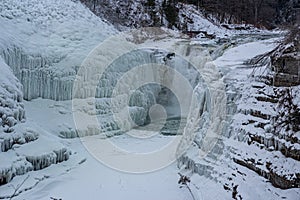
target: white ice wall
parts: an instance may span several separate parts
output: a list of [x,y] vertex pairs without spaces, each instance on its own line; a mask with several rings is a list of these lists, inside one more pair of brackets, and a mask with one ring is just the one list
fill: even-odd
[[2,128],[5,132],[10,132],[14,130],[10,127],[13,127],[18,121],[22,121],[25,117],[25,113],[24,106],[22,102],[23,98],[22,90],[22,86],[18,80],[13,74],[11,69],[6,65],[4,61],[0,58],[0,72],[1,70],[0,77],[0,132]]
[[66,0],[47,0],[43,1],[35,0],[26,0],[22,1],[16,0],[2,0],[0,6],[0,55],[8,65],[12,68],[14,73],[23,85],[24,98],[28,100],[39,97],[47,98],[55,100],[62,100],[71,99],[72,82],[77,69],[91,50],[105,39],[117,32],[114,28],[95,15],[87,8],[78,1]]
[[34,99],[40,97],[48,99],[59,100],[66,100],[71,99],[71,95],[73,83],[74,78],[76,73],[74,69],[70,68],[67,70],[61,72],[51,65],[53,65],[54,61],[39,55],[29,55],[24,52],[18,47],[13,47],[13,48],[4,50],[2,53],[2,56],[5,61],[12,69],[17,78],[18,78],[23,86],[24,99],[29,100]]

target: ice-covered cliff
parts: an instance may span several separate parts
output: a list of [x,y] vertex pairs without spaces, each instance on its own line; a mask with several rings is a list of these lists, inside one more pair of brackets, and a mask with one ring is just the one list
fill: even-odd
[[[18,194],[29,189],[45,179],[53,178],[52,182],[60,186],[54,176],[58,171],[65,175],[73,169],[74,164],[83,164],[87,159],[77,160],[73,158],[88,154],[69,150],[70,145],[77,151],[83,145],[71,137],[84,136],[101,141],[136,127],[134,136],[143,136],[147,130],[169,136],[178,135],[182,138],[177,149],[178,163],[184,173],[190,174],[197,190],[201,186],[209,192],[203,196],[216,199],[245,198],[259,198],[268,194],[270,199],[281,197],[286,198],[299,196],[299,190],[282,191],[273,187],[265,180],[254,174],[250,169],[269,180],[276,186],[284,188],[299,187],[299,133],[294,133],[282,131],[273,137],[270,132],[272,128],[270,119],[278,113],[273,109],[279,100],[269,86],[264,83],[249,80],[247,75],[254,70],[242,63],[248,59],[272,48],[274,40],[252,43],[239,46],[230,50],[213,63],[211,59],[220,56],[230,44],[219,45],[218,41],[175,39],[172,32],[164,29],[152,29],[154,36],[149,39],[149,32],[143,30],[131,33],[122,39],[116,38],[102,41],[117,32],[113,27],[94,15],[77,0],[23,0],[2,0],[0,7],[0,73],[0,186],[0,198],[12,198],[8,182],[23,178],[29,171],[31,175],[30,187],[23,187]],[[180,23],[184,24],[188,20],[188,30],[205,30],[205,34],[221,36],[231,33],[205,19],[193,6],[182,5],[180,12]],[[142,141],[128,139],[125,133],[119,142],[123,145],[132,146],[137,143],[144,145]],[[96,166],[91,170],[92,176],[101,176],[95,185],[106,176]],[[22,101],[23,97],[28,105],[31,119],[25,122],[25,113]],[[86,178],[86,166],[68,176],[76,176],[78,171]],[[123,157],[122,152],[108,152],[108,157]],[[248,190],[255,185],[266,190],[258,190],[255,194]],[[162,142],[166,137],[159,135],[149,140]],[[250,40],[241,37],[231,43],[247,42]],[[91,136],[100,133],[105,133],[103,137]],[[44,170],[41,175],[32,171]],[[122,188],[123,179],[117,177]],[[40,99],[32,100],[39,97],[58,101]],[[147,127],[152,119],[155,123]],[[278,112],[284,112],[284,105]],[[73,102],[59,100],[70,100],[73,96]],[[139,167],[140,162],[132,164]],[[171,119],[164,124],[167,117]],[[73,113],[75,117],[75,125],[73,119]],[[171,172],[176,175],[177,170]]]
[[[285,120],[290,117],[288,110],[294,110],[290,113],[295,113],[297,109],[293,106],[287,109],[292,102],[297,102],[298,97],[295,95],[298,90],[298,86],[292,88],[292,92],[283,93],[276,90],[286,90],[269,84],[267,76],[270,65],[270,58],[260,66],[250,66],[245,64],[246,61],[256,55],[268,52],[276,47],[276,43],[274,39],[261,41],[244,44],[228,50],[224,55],[220,57],[214,62],[224,75],[223,79],[226,85],[227,105],[227,118],[229,123],[227,127],[213,149],[205,159],[199,159],[197,153],[199,146],[196,139],[186,154],[179,159],[179,165],[183,171],[190,176],[192,176],[191,181],[196,182],[212,180],[217,183],[221,183],[223,187],[226,191],[225,195],[229,194],[233,198],[239,199],[243,198],[260,198],[264,195],[266,199],[278,198],[276,192],[280,197],[293,199],[299,197],[299,156],[298,127],[293,121],[286,122]],[[269,188],[265,191],[259,190],[254,194],[248,192],[250,185],[256,185],[256,188]],[[217,190],[217,186],[208,185],[203,187],[207,190]],[[293,96],[293,100],[289,100],[284,96],[289,95]],[[209,197],[219,198],[218,194],[213,195],[211,192]],[[273,129],[280,124],[276,133]],[[259,176],[263,177],[267,180],[261,181]]]
[[[190,110],[190,106],[192,91],[198,84],[201,78],[200,74],[194,66],[182,57],[179,56],[183,53],[188,59],[191,54],[187,52],[190,47],[189,43],[180,43],[176,44],[170,49],[166,50],[155,48],[150,46],[142,47],[126,40],[132,37],[131,33],[127,33],[125,37],[120,35],[104,42],[89,55],[78,72],[74,86],[74,91],[73,108],[80,112],[75,115],[75,120],[87,130],[93,117],[92,113],[96,114],[102,130],[126,131],[137,125],[145,125],[151,121],[150,111],[152,107],[159,103],[166,111],[167,118],[176,117],[188,117]],[[202,59],[199,55],[197,65],[203,66],[206,60],[205,55]],[[85,115],[82,110],[89,110],[84,113],[91,113],[87,117],[91,120],[79,120]],[[140,36],[149,34],[153,29],[141,31]],[[83,102],[88,98],[95,98],[93,103],[93,99],[89,99],[89,105]],[[79,109],[81,102],[86,109]],[[81,136],[94,134],[84,132]],[[116,48],[111,50],[111,45]],[[204,48],[198,52],[204,52]]]
[[3,0],[0,5],[0,66],[1,70],[0,79],[0,158],[0,186],[9,182],[16,176],[25,174],[30,171],[43,169],[69,159],[70,151],[47,130],[40,129],[34,122],[25,121],[25,111],[22,99],[29,100],[40,97],[57,100],[64,100],[72,98],[72,88],[77,69],[87,54],[100,42],[116,31],[114,28],[95,16],[78,1],[58,1],[52,0],[40,1],[36,0],[16,1],[9,1]]
[[23,86],[24,98],[29,100],[35,98],[40,97],[58,100],[65,100],[71,98],[72,83],[77,69],[85,57],[93,48],[110,35],[116,32],[114,28],[95,16],[78,1],[57,1],[49,0],[41,2],[37,0],[15,1],[5,1],[1,1],[0,10],[1,35],[0,38],[1,47],[0,54],[6,63],[12,68],[14,73]]
[[17,78],[14,76],[12,71],[8,65],[0,58],[0,66],[1,70],[0,79],[0,127],[1,131],[8,132],[12,132],[13,130],[13,126],[24,119],[25,117],[25,112],[23,103],[23,99],[22,86]]
[[[17,78],[13,74],[12,70],[0,57],[0,67],[1,71],[0,80],[0,157],[1,161],[0,166],[0,185],[6,184],[12,180],[12,178],[18,175],[22,175],[33,170],[38,170],[68,159],[69,153],[66,148],[58,144],[54,145],[52,144],[45,146],[45,140],[39,138],[38,132],[32,128],[27,128],[25,121],[25,112],[23,100],[22,86]],[[45,149],[40,149],[42,145]],[[31,151],[27,150],[31,149]]]

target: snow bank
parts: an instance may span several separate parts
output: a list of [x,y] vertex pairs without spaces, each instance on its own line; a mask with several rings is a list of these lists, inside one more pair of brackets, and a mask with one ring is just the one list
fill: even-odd
[[13,132],[9,134],[5,133],[0,133],[0,143],[1,151],[4,152],[8,151],[9,150],[15,145],[20,145],[31,142],[37,139],[38,139],[39,134],[34,131],[30,129],[21,130],[17,127],[18,130]]
[[253,26],[244,24],[230,25],[232,24],[222,24],[214,17],[209,15],[204,17],[204,12],[200,10],[194,5],[183,3],[178,3],[177,7],[179,8],[179,21],[181,28],[181,30],[186,31],[190,31],[201,32],[196,36],[199,38],[203,37],[210,38],[224,38],[231,37],[235,35],[244,34],[248,34],[271,33],[270,31],[257,29]]
[[18,175],[22,175],[28,172],[33,170],[33,166],[23,157],[18,157],[16,153],[11,151],[11,152],[4,154],[0,154],[0,158],[1,162],[0,167],[0,185],[6,184],[6,183],[10,182],[13,178],[14,177]]
[[38,135],[31,135],[28,133],[24,133],[22,138],[21,134],[14,133],[14,135],[9,137],[13,138],[12,141],[12,145],[13,145],[9,151],[0,153],[0,161],[1,159],[0,168],[0,185],[6,184],[11,181],[14,176],[25,174],[30,171],[36,170],[40,170],[50,166],[50,165],[59,163],[68,160],[70,155],[70,151],[63,145],[55,139],[48,137],[44,131],[38,139]]

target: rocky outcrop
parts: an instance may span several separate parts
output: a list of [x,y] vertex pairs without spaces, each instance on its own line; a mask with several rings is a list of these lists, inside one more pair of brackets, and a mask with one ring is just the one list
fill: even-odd
[[298,188],[300,187],[300,173],[294,174],[293,173],[294,178],[292,179],[285,175],[278,174],[275,172],[271,170],[270,171],[270,177],[269,179],[274,186],[277,187],[281,188],[281,189]]
[[299,31],[300,31],[300,27],[296,27],[291,30],[290,34],[282,44],[278,46],[278,48],[273,52],[271,56],[271,60],[272,68],[275,73],[274,72],[273,82],[274,86],[285,86],[283,87],[299,85],[300,83],[300,41],[299,43],[300,38]]
[[[279,88],[275,89],[274,87],[261,82],[258,87],[256,83],[252,87],[252,92],[244,99],[249,108],[245,109],[252,111],[254,106],[259,105],[259,112],[255,112],[256,114],[252,112],[246,112],[242,110],[243,118],[241,115],[241,126],[240,130],[246,134],[248,138],[248,147],[235,155],[233,159],[236,163],[254,171],[268,180],[276,187],[284,189],[299,187],[300,181],[300,173],[296,166],[299,166],[300,150],[300,144],[298,139],[297,126],[296,123],[294,129],[292,126],[294,118],[290,114],[288,107],[293,106],[292,101],[292,96],[298,93],[296,89],[298,87],[293,88],[294,93],[288,92],[291,98],[287,98],[285,93]],[[269,111],[268,116],[261,114],[262,112],[266,112]],[[291,107],[291,109],[297,112],[297,108]],[[290,99],[289,103],[286,99]],[[246,107],[242,105],[241,107]]]
[[283,189],[295,188],[299,188],[300,186],[300,173],[299,171],[295,173],[290,171],[293,166],[289,165],[290,164],[289,162],[293,163],[293,161],[289,160],[286,162],[286,166],[282,165],[277,165],[278,163],[273,164],[272,161],[277,158],[267,158],[266,160],[260,159],[258,159],[252,156],[244,158],[238,156],[233,158],[234,162],[235,162],[240,165],[244,166],[254,171],[261,176],[267,179],[276,187]]

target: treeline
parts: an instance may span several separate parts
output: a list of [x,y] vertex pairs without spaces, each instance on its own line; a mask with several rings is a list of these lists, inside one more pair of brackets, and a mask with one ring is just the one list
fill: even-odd
[[[186,25],[179,21],[179,12],[181,7],[180,4],[182,3],[195,5],[207,18],[216,19],[218,23],[231,24],[252,24],[259,27],[274,28],[279,25],[290,25],[295,23],[297,17],[296,12],[296,8],[300,8],[300,0],[142,0],[138,1],[143,8],[139,11],[142,12],[149,13],[150,19],[139,19],[138,21],[128,14],[127,9],[133,9],[128,5],[133,4],[134,0],[126,0],[122,1],[112,0],[79,0],[85,4],[93,11],[97,14],[105,17],[114,24],[114,23],[118,23],[124,26],[133,26],[136,28],[139,26],[168,26],[170,29],[174,27],[178,29],[183,30]],[[116,7],[115,11],[110,9]],[[136,22],[132,25],[132,21]],[[105,15],[102,13],[108,13]],[[97,11],[97,6],[99,10]],[[165,18],[167,22],[164,21]]]
[[264,26],[268,28],[272,28],[277,25],[286,24],[292,24],[296,22],[296,13],[295,8],[300,5],[300,0],[178,0],[177,2],[187,3],[196,5],[199,9],[203,9],[207,15],[212,14],[216,18],[222,23],[246,23],[253,24],[257,26]]
[[[279,25],[292,25],[296,23],[297,17],[296,9],[300,9],[300,0],[163,0],[161,6],[167,19],[170,23],[170,25],[177,25],[176,20],[178,20],[178,16],[179,8],[178,3],[193,4],[206,15],[206,17],[212,16],[213,18],[217,19],[217,22],[230,24],[234,23],[243,24],[252,24],[256,26],[263,26],[267,28],[274,28]],[[150,6],[154,6],[158,4],[158,1],[152,0],[146,0]]]

